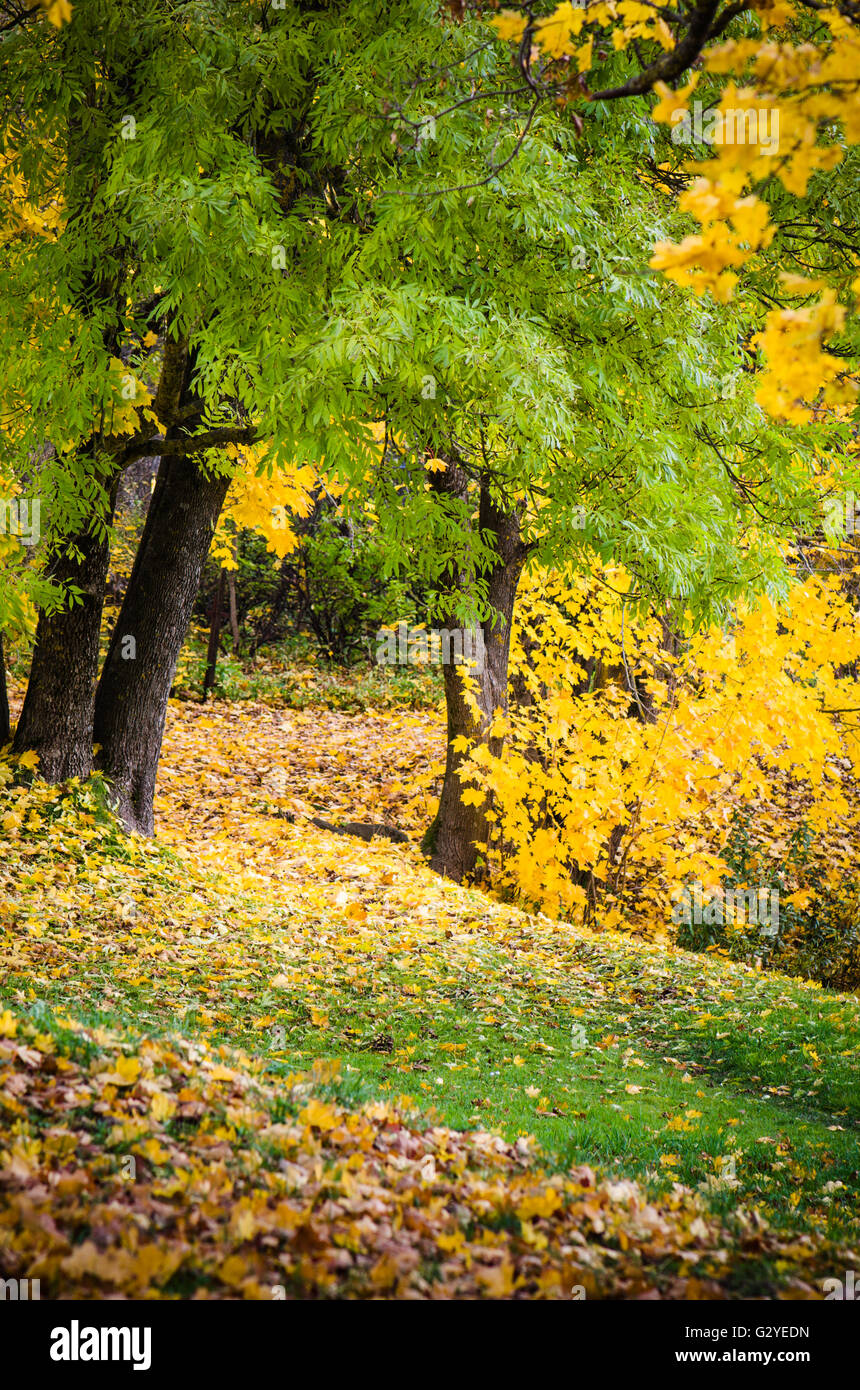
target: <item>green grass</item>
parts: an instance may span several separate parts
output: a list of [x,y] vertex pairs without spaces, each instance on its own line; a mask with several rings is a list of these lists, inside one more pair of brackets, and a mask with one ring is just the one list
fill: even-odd
[[[454,969],[427,994],[410,995],[416,961],[388,964],[384,994],[331,973],[326,1027],[315,1026],[304,1000],[265,987],[252,1002],[226,988],[219,994],[220,1016],[213,1022],[210,985],[185,982],[182,1019],[150,988],[119,985],[109,964],[79,974],[92,998],[107,986],[118,994],[112,1011],[76,1005],[74,1015],[85,1024],[131,1027],[157,1037],[174,1031],[239,1046],[263,1058],[274,1074],[306,1069],[317,1059],[338,1059],[342,1067],[331,1093],[347,1104],[377,1096],[408,1094],[425,1115],[457,1128],[497,1129],[508,1138],[532,1134],[554,1165],[585,1164],[639,1179],[664,1192],[674,1179],[694,1187],[724,1174],[721,1162],[734,1155],[737,1187],[717,1185],[707,1193],[708,1204],[728,1218],[738,1202],[756,1205],[772,1224],[791,1230],[818,1230],[834,1240],[858,1241],[857,1191],[860,1186],[860,1095],[858,1091],[858,1005],[855,999],[680,954],[668,961],[644,947],[593,938],[584,973],[547,980],[507,953],[480,949],[481,973]],[[58,982],[45,982],[42,997],[56,1008],[68,1003],[75,970]],[[0,986],[0,999],[20,998],[25,981],[9,973]],[[261,1030],[253,1024],[275,1010],[279,1023]]]
[[[232,701],[256,701],[278,708],[298,709],[318,708],[360,713],[369,710],[428,707],[445,698],[440,667],[427,665],[377,665],[365,660],[346,665],[327,660],[315,645],[307,640],[260,649],[254,657],[230,652],[219,654],[212,697]],[[201,631],[189,636],[182,653],[172,694],[178,698],[201,699],[206,659],[206,638]]]
[[[340,1069],[324,1083],[342,1104],[406,1096],[421,1122],[534,1136],[548,1166],[589,1165],[612,1176],[639,1178],[651,1192],[666,1194],[675,1181],[699,1189],[731,1237],[739,1208],[755,1209],[790,1242],[794,1233],[860,1251],[860,999],[710,956],[696,955],[537,918],[434,878],[411,849],[347,845],[298,827],[283,832],[287,883],[253,895],[157,845],[134,846],[106,822],[97,791],[86,787],[54,809],[47,789],[41,794],[52,832],[65,819],[66,887],[51,880],[58,849],[48,836],[18,843],[0,876],[5,896],[0,907],[0,1013],[8,1002],[40,1019],[67,1012],[79,1021],[161,1039],[176,1034],[240,1048],[261,1059],[275,1079],[334,1060]],[[752,1278],[751,1291],[770,1291],[782,1272],[764,1265]],[[117,909],[132,888],[139,916],[126,923]],[[734,1186],[720,1181],[734,1159]]]

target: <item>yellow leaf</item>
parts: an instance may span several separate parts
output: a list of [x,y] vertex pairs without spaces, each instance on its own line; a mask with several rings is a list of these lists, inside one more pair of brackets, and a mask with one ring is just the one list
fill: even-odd
[[313,1098],[300,1114],[299,1119],[302,1123],[321,1130],[330,1130],[336,1127],[339,1122],[338,1116],[334,1110]]
[[523,1221],[536,1216],[543,1217],[551,1216],[562,1204],[560,1195],[554,1187],[548,1186],[541,1192],[532,1194],[524,1198],[517,1206],[517,1214]]
[[72,7],[68,0],[39,0],[49,20],[55,27],[60,28],[63,24],[71,21],[72,15]]
[[520,41],[525,27],[525,20],[522,14],[509,10],[505,10],[491,20],[491,24],[501,39]]
[[462,804],[479,806],[483,804],[486,798],[485,793],[477,788],[466,788],[461,795],[461,800]]
[[153,1163],[162,1164],[166,1163],[170,1157],[170,1152],[161,1144],[155,1136],[149,1138],[143,1143],[137,1146],[139,1152]]
[[443,1234],[436,1237],[435,1243],[437,1247],[447,1252],[453,1252],[458,1250],[465,1244],[465,1238],[461,1230],[457,1230],[449,1234]]
[[232,1287],[238,1286],[248,1274],[248,1268],[245,1261],[235,1254],[228,1257],[221,1266],[219,1276],[222,1281]]
[[133,1085],[137,1080],[143,1067],[139,1058],[121,1055],[117,1058],[114,1070],[100,1074],[100,1081],[117,1086],[126,1086]]
[[211,1080],[224,1081],[233,1080],[236,1074],[235,1071],[223,1065],[218,1064],[211,1068],[208,1074]]
[[160,1122],[170,1117],[174,1112],[176,1108],[176,1103],[168,1096],[161,1092],[157,1092],[153,1097],[150,1106],[150,1111],[154,1118]]

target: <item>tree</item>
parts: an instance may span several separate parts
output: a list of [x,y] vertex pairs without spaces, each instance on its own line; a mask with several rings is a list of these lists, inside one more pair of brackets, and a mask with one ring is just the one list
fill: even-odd
[[[553,112],[534,120],[515,160],[489,183],[471,187],[457,227],[446,239],[438,203],[420,214],[432,228],[406,267],[389,267],[389,296],[416,280],[445,289],[428,307],[416,291],[397,308],[405,343],[430,343],[441,314],[462,322],[460,346],[433,378],[428,402],[410,396],[382,346],[373,367],[394,441],[416,441],[413,455],[395,448],[390,497],[379,494],[380,523],[392,530],[391,549],[424,560],[420,538],[437,527],[431,556],[439,586],[441,618],[481,623],[487,659],[467,698],[455,671],[446,671],[449,726],[448,761],[439,814],[426,842],[435,867],[458,878],[475,873],[491,807],[462,785],[458,774],[468,746],[481,742],[496,753],[495,717],[505,711],[510,624],[519,573],[526,558],[589,568],[593,555],[623,561],[637,578],[637,603],[679,602],[701,617],[726,611],[732,597],[756,585],[777,588],[781,570],[779,535],[790,536],[793,519],[815,507],[805,442],[761,418],[738,344],[748,328],[744,310],[699,305],[645,269],[652,230],[672,218],[671,201],[643,177],[650,135],[644,124],[604,131],[596,148],[582,144],[575,123]],[[463,527],[473,526],[474,553],[454,547],[444,525],[458,510]],[[439,119],[435,183],[452,183]],[[436,505],[436,520],[420,515],[423,490]]]
[[[206,460],[207,451],[254,437],[251,415],[260,418],[276,459],[285,457],[279,430],[282,378],[260,349],[259,325],[276,322],[289,338],[296,292],[284,272],[286,251],[274,231],[305,181],[315,185],[311,139],[297,143],[315,87],[309,38],[325,17],[325,7],[276,15],[268,7],[211,6],[179,16],[165,3],[140,3],[125,10],[95,2],[76,5],[70,24],[66,6],[50,8],[55,34],[35,12],[10,11],[3,39],[5,100],[12,113],[7,166],[20,185],[0,271],[9,338],[27,343],[30,351],[7,368],[0,389],[16,428],[7,445],[13,467],[39,449],[49,460],[36,481],[43,492],[56,483],[48,541],[49,573],[66,601],[41,617],[17,749],[34,748],[48,777],[85,775],[92,765],[93,726],[102,744],[101,759],[128,825],[151,828],[151,800],[167,695],[214,523],[230,476]],[[163,459],[157,492],[94,706],[99,631],[113,488],[124,466],[146,453]],[[298,242],[325,203],[312,197],[295,219],[291,237]],[[48,208],[56,215],[33,228],[34,212]],[[153,395],[143,379],[155,370],[158,383]],[[299,32],[289,22],[301,13]]]
[[[817,47],[787,50],[784,58],[757,37],[716,44],[748,6],[705,3],[675,17],[674,38],[662,16],[641,7],[561,5],[537,19],[532,8],[505,12],[494,24],[502,36],[516,40],[515,63],[537,110],[554,95],[565,103],[604,103],[638,97],[656,87],[662,98],[655,119],[679,122],[696,79],[680,94],[669,92],[664,79],[679,77],[710,43],[706,61],[718,73],[756,63],[765,91],[792,102],[791,146],[776,171],[784,189],[823,232],[817,252],[844,293],[856,268],[856,257],[841,222],[852,161],[826,187],[838,210],[820,213],[820,187],[806,197],[810,173],[839,165],[842,148],[815,146],[815,130],[836,118],[847,142],[855,138],[860,43],[852,7],[830,12],[824,30],[797,7],[802,40],[814,39]],[[720,304],[730,301],[739,277],[730,267],[748,264],[744,288],[769,308],[762,333],[753,336],[762,319],[748,299],[736,321],[747,375],[756,362],[750,350],[760,343],[769,358],[756,398],[776,418],[804,424],[830,408],[831,438],[835,407],[856,399],[858,388],[846,361],[852,339],[842,347],[842,357],[825,350],[824,344],[845,325],[845,311],[836,303],[836,291],[827,288],[818,303],[802,310],[773,308],[776,286],[783,296],[808,296],[825,287],[820,280],[780,273],[787,250],[796,257],[797,207],[786,217],[785,198],[773,200],[785,217],[778,234],[756,194],[742,198],[745,181],[769,174],[761,116],[761,95],[729,87],[725,93],[710,91],[718,121],[742,118],[757,136],[740,159],[730,136],[715,167],[699,165],[702,176],[681,198],[680,207],[698,217],[704,232],[679,243],[660,240],[650,265]],[[775,460],[763,433],[753,428],[743,450],[727,450],[705,421],[693,432],[715,452],[737,488],[735,499],[725,498],[727,521],[732,509],[751,508],[772,535],[790,536],[792,508],[773,473]],[[463,834],[483,834],[474,790],[452,791],[451,780],[463,771],[450,751],[436,836],[457,848],[436,856],[437,866],[458,876],[473,869],[477,859],[463,848]],[[679,585],[665,584],[666,573],[655,575],[638,555],[633,571],[643,587],[672,599],[688,595],[696,564]],[[592,66],[594,41],[611,27],[616,58],[595,64],[601,77],[626,65],[624,80],[598,81],[596,93],[582,74]],[[486,707],[479,718],[473,704],[474,728],[459,730],[460,760],[469,744],[487,742],[492,721]],[[669,190],[687,181],[674,160],[660,166],[649,153],[640,168],[658,175]],[[720,393],[725,397],[745,390],[739,368],[727,361]],[[602,126],[611,125],[618,145],[624,143],[630,120],[614,121],[603,104],[594,107]],[[788,5],[764,9],[764,28],[794,16]],[[594,140],[592,128],[585,132],[595,162],[606,155],[603,134]],[[757,457],[755,482],[748,473],[750,449]],[[633,45],[637,72],[630,76],[628,46]],[[701,548],[701,537],[690,536],[691,552]],[[621,556],[624,546],[598,551]],[[608,46],[596,56],[608,60]],[[676,496],[683,516],[684,497]]]
[[[18,208],[54,214],[38,235],[14,233],[3,245],[0,285],[9,338],[28,347],[0,365],[0,395],[17,424],[10,464],[49,448],[41,479],[55,478],[58,503],[49,526],[60,586],[86,592],[87,538],[104,534],[116,474],[145,453],[162,458],[158,487],[92,711],[98,613],[91,602],[77,635],[69,602],[37,645],[27,702],[49,714],[56,702],[50,683],[81,654],[83,674],[56,764],[87,768],[91,725],[126,823],[148,830],[167,695],[211,534],[229,483],[228,445],[261,443],[260,470],[324,469],[348,507],[375,499],[393,570],[408,554],[449,618],[482,624],[494,656],[478,694],[477,737],[486,739],[506,684],[507,630],[523,559],[617,557],[638,577],[642,600],[680,598],[698,613],[723,609],[737,591],[779,582],[778,538],[760,532],[770,511],[778,533],[809,503],[804,438],[763,424],[748,390],[751,308],[694,301],[645,266],[654,234],[667,241],[683,227],[646,113],[609,105],[587,131],[573,107],[559,107],[517,48],[525,84],[511,80],[507,49],[478,17],[451,21],[418,0],[400,0],[381,17],[366,1],[279,9],[218,3],[177,12],[161,0],[134,0],[120,12],[103,0],[82,0],[57,32],[37,14],[17,15],[4,36],[0,85],[13,119],[8,154],[25,187]],[[434,837],[438,868],[464,876],[476,869],[475,816],[464,816],[454,749]],[[453,740],[477,736],[455,682],[447,679]],[[35,741],[29,715],[17,744]],[[451,475],[431,481],[437,459]],[[386,427],[381,450],[371,423]]]

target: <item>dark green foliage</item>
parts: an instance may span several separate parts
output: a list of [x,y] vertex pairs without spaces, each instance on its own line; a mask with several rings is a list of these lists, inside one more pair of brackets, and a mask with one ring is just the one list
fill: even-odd
[[[266,547],[264,537],[252,532],[241,533],[237,547],[236,598],[242,645],[253,655],[262,647],[281,642],[285,638],[311,638],[310,650],[323,660],[344,666],[374,660],[375,634],[381,626],[403,620],[416,623],[426,616],[426,599],[419,586],[410,586],[405,578],[391,574],[387,556],[376,529],[369,524],[345,519],[329,511],[320,511],[310,523],[299,527],[300,545],[280,562]],[[199,623],[210,622],[218,579],[218,563],[209,561],[194,613]],[[230,640],[229,625],[225,622],[221,635],[225,646]]]
[[[678,944],[686,949],[699,951],[714,949],[748,963],[757,963],[843,991],[860,988],[860,892],[855,882],[843,877],[834,887],[821,872],[828,853],[804,820],[793,831],[781,857],[774,859],[755,832],[753,812],[747,810],[734,812],[730,835],[723,854],[732,871],[722,882],[725,890],[766,885],[769,892],[779,893],[779,930],[772,935],[762,932],[760,923],[747,922],[743,925],[704,922],[679,925]],[[810,902],[802,906],[787,900],[802,887],[814,889]]]

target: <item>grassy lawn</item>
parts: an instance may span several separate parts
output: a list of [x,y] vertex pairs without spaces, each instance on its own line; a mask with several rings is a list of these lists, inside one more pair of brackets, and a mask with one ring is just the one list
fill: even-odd
[[[702,1271],[732,1295],[772,1292],[783,1284],[838,1274],[860,1245],[860,1000],[776,975],[535,917],[434,877],[413,848],[357,841],[281,821],[273,842],[270,818],[246,818],[244,843],[223,841],[218,869],[204,862],[203,850],[131,843],[118,835],[89,788],[61,801],[34,783],[22,827],[6,826],[0,1008],[44,1031],[61,1019],[135,1038],[240,1050],[250,1071],[271,1087],[277,1113],[294,1113],[295,1076],[310,1075],[319,1099],[358,1112],[375,1101],[391,1102],[419,1132],[435,1126],[492,1132],[511,1142],[529,1135],[535,1169],[565,1173],[591,1167],[600,1179],[635,1179],[652,1199],[666,1204],[689,1188],[722,1232],[723,1253],[707,1260]],[[5,799],[20,809],[22,796],[10,787]],[[769,1234],[756,1246],[758,1222]],[[742,1261],[725,1254],[744,1246]]]

